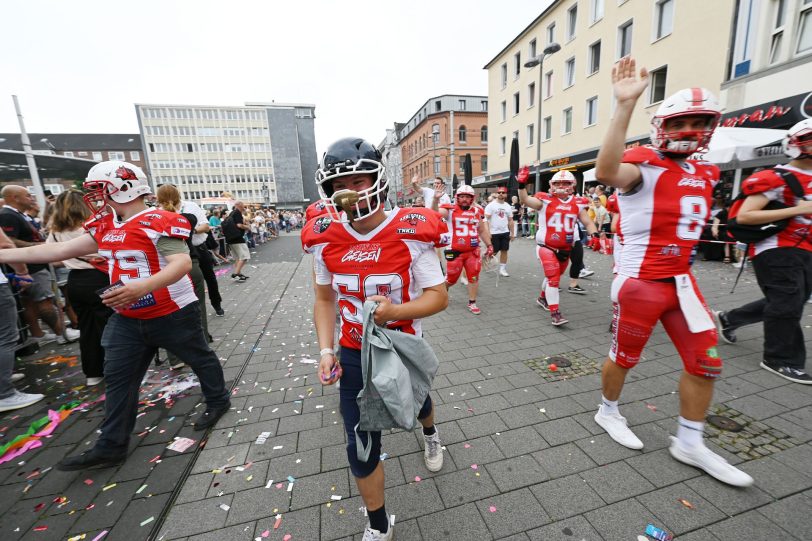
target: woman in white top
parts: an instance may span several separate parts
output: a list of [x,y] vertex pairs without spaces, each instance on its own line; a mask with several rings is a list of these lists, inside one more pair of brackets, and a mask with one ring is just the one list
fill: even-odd
[[[113,310],[103,304],[97,291],[110,285],[107,269],[107,261],[96,254],[66,260],[62,263],[69,270],[66,289],[67,297],[77,315],[80,334],[79,341],[82,369],[86,377],[88,386],[98,385],[103,379],[104,350],[101,344],[102,333]],[[57,197],[49,226],[50,232],[45,243],[65,242],[86,234],[83,224],[90,218],[90,210],[84,203],[82,191],[69,190],[62,193]]]

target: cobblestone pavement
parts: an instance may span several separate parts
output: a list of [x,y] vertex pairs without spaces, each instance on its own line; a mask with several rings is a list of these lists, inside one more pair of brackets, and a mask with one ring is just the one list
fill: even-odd
[[[534,301],[542,277],[528,238],[513,243],[508,278],[485,272],[478,301],[483,313],[477,317],[465,310],[466,291],[456,285],[448,310],[423,322],[426,335],[442,362],[433,390],[439,432],[446,447],[443,471],[433,474],[424,469],[420,432],[393,431],[384,435],[387,511],[395,516],[396,539],[636,540],[650,523],[676,534],[679,540],[806,539],[812,522],[812,388],[790,383],[759,368],[762,328],[740,329],[736,346],[720,345],[726,368],[716,388],[712,412],[745,425],[738,433],[707,428],[713,448],[756,478],[755,487],[734,490],[671,458],[667,450],[678,410],[677,386],[682,362],[659,326],[644,352],[644,360],[631,373],[621,400],[621,410],[646,446],[642,451],[627,450],[610,440],[592,419],[600,398],[600,367],[608,347],[610,265],[608,257],[588,252],[587,262],[597,273],[581,283],[589,294],[580,296],[562,292],[562,311],[571,323],[556,329]],[[72,414],[40,448],[0,466],[1,539],[93,539],[105,529],[108,539],[220,540],[283,539],[359,539],[365,523],[362,502],[348,470],[335,387],[322,388],[306,360],[318,356],[312,324],[312,289],[309,257],[300,257],[295,235],[259,248],[248,283],[232,284],[222,278],[227,318],[209,318],[217,349],[233,387],[232,411],[221,419],[201,450],[197,444],[183,454],[165,449],[175,436],[202,437],[190,431],[188,413],[199,411],[196,388],[173,403],[146,407],[136,427],[132,453],[122,467],[77,475],[44,470],[67,453],[88,444],[100,419],[99,407]],[[713,308],[731,308],[759,296],[753,275],[747,270],[734,295],[729,294],[736,270],[720,263],[699,261],[695,270],[706,298]],[[73,388],[82,382],[73,369],[23,363],[24,371],[40,370],[42,381],[30,385],[48,391],[53,407],[72,399],[94,399]],[[0,417],[1,445],[44,414],[45,406]],[[573,367],[549,371],[549,357],[571,359]],[[166,371],[157,371],[149,381],[167,379]]]

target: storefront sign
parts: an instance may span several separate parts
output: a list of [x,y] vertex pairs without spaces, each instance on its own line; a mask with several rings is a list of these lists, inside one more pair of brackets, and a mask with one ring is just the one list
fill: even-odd
[[723,115],[720,125],[726,127],[740,127],[773,128],[779,129],[788,128],[794,124],[806,118],[812,118],[812,92],[797,95],[733,112]]
[[784,156],[783,147],[779,144],[780,145],[772,145],[759,148],[755,149],[754,154],[758,157],[780,156]]
[[570,157],[564,157],[566,158],[562,158],[549,161],[549,167],[556,167],[569,164],[571,159]]

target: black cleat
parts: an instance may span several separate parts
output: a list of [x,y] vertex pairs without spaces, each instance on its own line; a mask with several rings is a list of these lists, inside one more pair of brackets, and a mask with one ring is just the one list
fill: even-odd
[[121,465],[126,459],[126,454],[116,455],[103,455],[99,454],[93,449],[78,455],[65,457],[57,464],[56,468],[61,471],[76,471],[94,468],[103,468]]

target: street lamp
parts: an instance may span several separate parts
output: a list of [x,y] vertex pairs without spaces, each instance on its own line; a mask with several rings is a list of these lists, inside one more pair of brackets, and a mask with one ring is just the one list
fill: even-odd
[[539,65],[538,104],[538,109],[536,135],[536,169],[535,192],[541,191],[540,170],[540,154],[541,134],[542,128],[541,124],[542,120],[542,90],[543,62],[546,57],[560,50],[561,46],[557,42],[552,42],[543,50],[542,54],[538,55],[524,64],[525,68],[532,68]]

